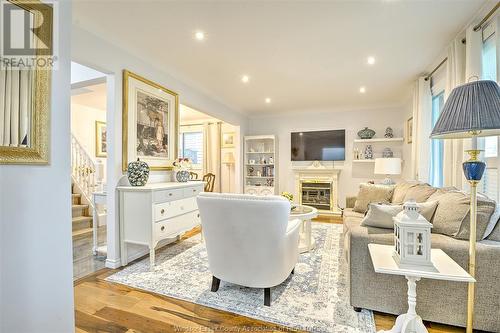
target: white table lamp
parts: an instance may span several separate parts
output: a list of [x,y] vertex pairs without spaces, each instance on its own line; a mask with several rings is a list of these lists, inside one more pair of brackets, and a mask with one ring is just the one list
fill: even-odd
[[390,185],[395,183],[390,177],[390,175],[397,175],[401,174],[401,158],[376,158],[375,161],[374,173],[388,176],[381,182],[385,185]]

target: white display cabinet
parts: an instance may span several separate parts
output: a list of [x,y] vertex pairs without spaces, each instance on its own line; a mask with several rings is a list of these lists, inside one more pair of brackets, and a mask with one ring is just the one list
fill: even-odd
[[244,136],[244,168],[243,172],[244,178],[244,193],[248,194],[263,195],[267,195],[278,194],[278,169],[277,165],[278,161],[278,154],[277,141],[275,135],[261,135],[257,136]]

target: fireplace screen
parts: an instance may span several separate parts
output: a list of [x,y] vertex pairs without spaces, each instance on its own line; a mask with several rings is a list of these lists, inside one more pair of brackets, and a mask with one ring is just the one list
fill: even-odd
[[311,206],[321,210],[331,210],[331,200],[332,194],[331,183],[323,182],[302,182],[301,187],[301,204]]

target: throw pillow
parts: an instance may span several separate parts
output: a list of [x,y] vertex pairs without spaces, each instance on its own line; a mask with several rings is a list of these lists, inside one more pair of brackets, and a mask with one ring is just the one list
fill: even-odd
[[486,239],[487,240],[495,241],[500,242],[500,222],[497,222],[496,225],[492,231],[488,236]]
[[[369,226],[383,228],[387,228],[392,229],[394,224],[393,221],[393,217],[394,217],[403,210],[403,205],[391,205],[377,204],[371,203],[367,213],[362,221],[361,226]],[[418,205],[420,214],[429,221],[432,221],[433,216],[438,204],[437,200],[431,202],[420,203],[416,205]]]
[[[476,232],[476,241],[483,240],[486,229],[490,223],[490,219],[495,211],[495,201],[494,201],[483,195],[478,194],[477,199],[477,209]],[[463,220],[461,224],[458,232],[454,238],[468,240],[470,235],[470,211]]]
[[416,182],[407,182],[403,181],[405,182],[397,183],[395,186],[391,202],[394,204],[400,204],[404,203],[405,196],[409,189],[418,185],[420,184]]
[[414,199],[418,203],[427,201],[431,195],[435,193],[437,189],[433,187],[428,184],[419,184],[417,185],[412,187],[408,189],[404,198],[403,202],[405,202],[411,199]]
[[393,190],[393,186],[382,185],[372,184],[360,184],[360,188],[357,197],[353,210],[357,212],[364,213],[367,211],[368,205],[373,202],[385,203],[389,203],[392,197]]
[[469,197],[458,191],[450,191],[438,190],[435,194],[431,195],[428,200],[431,201],[438,201],[438,205],[434,215],[432,233],[438,233],[454,237],[459,232],[462,222],[469,212],[470,208],[470,202]]
[[394,224],[392,218],[402,211],[402,205],[393,205],[375,204],[371,203],[366,214],[361,223],[362,226],[368,226],[382,228],[392,229]]

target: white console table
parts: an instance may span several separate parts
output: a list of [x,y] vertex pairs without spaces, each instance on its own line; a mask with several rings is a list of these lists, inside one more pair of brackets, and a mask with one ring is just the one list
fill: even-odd
[[137,244],[149,247],[151,268],[155,263],[155,249],[160,240],[176,237],[200,224],[196,196],[203,191],[204,183],[199,181],[193,182],[183,183],[164,183],[148,184],[142,187],[122,186],[117,187],[119,194],[121,263],[125,266],[128,262],[127,244]]

